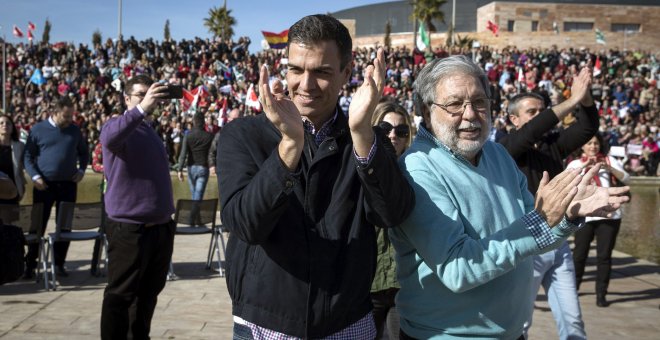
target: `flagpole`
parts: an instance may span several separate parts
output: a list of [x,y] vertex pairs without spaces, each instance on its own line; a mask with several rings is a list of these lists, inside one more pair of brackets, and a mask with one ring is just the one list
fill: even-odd
[[118,0],[118,37],[117,39],[119,42],[122,38],[122,0]]
[[456,10],[455,12],[456,6],[456,0],[453,0],[452,3],[452,19],[451,26],[452,24],[451,31],[451,43],[452,47],[454,45],[455,25],[455,20]]
[[6,37],[4,33],[3,34],[3,39],[2,43],[3,47],[2,68],[2,102],[3,114],[7,114],[6,101]]

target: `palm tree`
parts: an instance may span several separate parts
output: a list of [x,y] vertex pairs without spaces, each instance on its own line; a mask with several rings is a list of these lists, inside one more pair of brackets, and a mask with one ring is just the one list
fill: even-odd
[[168,18],[165,23],[164,30],[164,40],[169,42],[171,38],[170,27],[170,22]]
[[473,42],[474,44],[475,39],[467,35],[463,37],[457,34],[455,42],[455,46],[462,48],[468,48],[466,49],[472,48]]
[[446,0],[411,0],[410,4],[413,6],[412,16],[414,20],[418,20],[424,23],[425,27],[431,32],[437,31],[437,29],[433,23],[433,20],[439,21],[445,24],[444,12],[439,8],[446,3]]
[[228,41],[234,34],[233,30],[233,26],[237,23],[235,19],[231,14],[231,10],[226,9],[226,1],[224,6],[219,8],[215,7],[211,8],[208,13],[208,18],[204,18],[204,25],[208,28],[209,32]]
[[95,48],[102,43],[102,35],[99,29],[98,28],[93,32],[92,39],[92,43],[94,47]]
[[51,24],[48,18],[47,18],[45,22],[44,27],[42,38],[42,42],[49,43],[50,36]]

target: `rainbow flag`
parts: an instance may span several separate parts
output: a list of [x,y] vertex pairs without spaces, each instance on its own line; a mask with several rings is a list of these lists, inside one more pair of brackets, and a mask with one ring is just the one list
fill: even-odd
[[262,31],[264,37],[268,43],[271,49],[282,49],[286,48],[288,40],[288,30],[284,30],[283,32],[277,33]]

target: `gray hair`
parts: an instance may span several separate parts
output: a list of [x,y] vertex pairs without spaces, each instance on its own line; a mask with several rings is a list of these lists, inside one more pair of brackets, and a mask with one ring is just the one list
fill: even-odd
[[458,74],[463,74],[472,76],[480,81],[485,93],[490,99],[491,95],[490,92],[489,81],[484,71],[476,64],[467,57],[463,55],[458,55],[440,59],[435,59],[424,67],[420,72],[413,85],[413,89],[417,95],[414,98],[416,107],[421,109],[424,106],[430,107],[435,100],[436,90],[437,84],[450,76]]

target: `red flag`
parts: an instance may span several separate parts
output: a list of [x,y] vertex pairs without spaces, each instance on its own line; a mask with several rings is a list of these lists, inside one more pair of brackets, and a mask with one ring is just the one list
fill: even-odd
[[23,33],[15,24],[13,27],[13,35],[17,37],[18,38],[23,38]]
[[56,51],[58,51],[66,47],[67,43],[65,42],[57,42],[53,44],[52,43],[52,48]]
[[601,57],[597,56],[596,62],[595,62],[593,70],[593,76],[595,77],[601,74],[601,63],[600,58]]
[[495,36],[498,36],[499,28],[499,26],[489,20],[488,19],[487,25],[487,29],[491,31]]
[[31,22],[29,20],[28,25],[28,29],[29,31],[33,31],[36,30],[36,26]]
[[195,94],[188,90],[184,88],[183,91],[183,96],[181,100],[182,108],[183,106],[183,111],[187,111],[190,107],[195,98]]
[[259,101],[255,91],[254,90],[254,85],[250,84],[246,95],[246,99],[245,102],[246,106],[254,108],[257,112],[261,112],[261,105]]
[[28,30],[28,32],[27,37],[30,42],[31,40],[32,42],[33,38],[32,30]]

